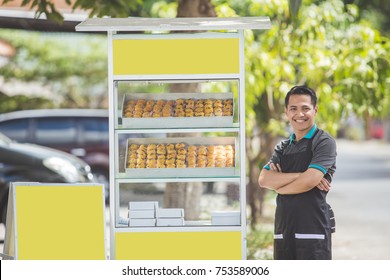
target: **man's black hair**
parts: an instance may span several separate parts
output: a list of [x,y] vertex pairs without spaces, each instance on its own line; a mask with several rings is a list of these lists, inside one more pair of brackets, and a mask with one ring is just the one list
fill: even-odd
[[314,108],[316,106],[317,102],[317,97],[315,91],[307,86],[303,85],[298,85],[300,86],[295,86],[290,89],[285,98],[285,106],[287,109],[288,105],[289,99],[291,95],[307,95],[311,97],[311,102]]

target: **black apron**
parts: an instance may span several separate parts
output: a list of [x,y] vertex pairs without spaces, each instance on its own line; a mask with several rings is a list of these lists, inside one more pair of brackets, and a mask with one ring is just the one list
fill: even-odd
[[[319,190],[316,186],[309,191],[304,193],[291,195],[284,195],[278,194],[275,220],[274,259],[285,260],[295,259],[302,260],[328,260],[332,258],[331,251],[331,235],[334,219],[331,208],[326,202],[326,198],[327,192]],[[318,129],[309,141],[305,151],[292,154],[282,155],[280,164],[282,171],[286,173],[303,172],[307,170],[313,156],[312,149],[312,145],[313,139],[319,130]]]

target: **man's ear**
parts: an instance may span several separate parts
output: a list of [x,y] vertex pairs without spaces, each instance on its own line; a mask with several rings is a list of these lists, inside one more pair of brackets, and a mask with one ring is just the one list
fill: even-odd
[[314,109],[315,113],[316,115],[318,111],[318,105],[316,105]]

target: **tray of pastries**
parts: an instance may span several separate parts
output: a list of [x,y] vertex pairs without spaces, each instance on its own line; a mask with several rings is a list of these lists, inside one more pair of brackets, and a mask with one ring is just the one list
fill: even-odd
[[125,168],[127,175],[138,177],[196,177],[201,176],[205,177],[222,176],[234,176],[237,171],[236,167],[235,148],[235,137],[207,137],[203,138],[191,137],[182,137],[180,138],[131,138],[127,140]]
[[122,106],[122,125],[129,128],[146,128],[171,127],[175,128],[184,127],[188,127],[190,118],[191,127],[223,127],[232,126],[234,110],[233,97],[233,93],[156,93],[152,94],[148,93],[133,93],[124,96]]

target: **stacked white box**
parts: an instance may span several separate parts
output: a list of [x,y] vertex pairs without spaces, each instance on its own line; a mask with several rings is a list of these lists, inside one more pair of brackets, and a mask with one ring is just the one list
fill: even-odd
[[135,202],[129,202],[129,226],[132,227],[147,227],[156,226],[156,210],[158,207],[158,202],[156,201],[139,201]]
[[157,208],[156,211],[156,217],[159,218],[180,218],[184,217],[184,209],[180,208]]
[[240,225],[240,212],[238,211],[217,211],[211,213],[211,224],[214,225],[227,225],[225,226],[232,225]]
[[129,209],[132,210],[156,210],[158,207],[158,201],[131,201],[133,202],[129,202]]
[[156,225],[159,226],[184,226],[184,218],[158,218],[157,221]]
[[159,226],[184,226],[184,209],[180,208],[157,208],[156,211],[156,215],[157,221],[156,225]]
[[152,227],[156,226],[156,219],[129,219],[129,226],[132,227]]
[[155,211],[156,210],[130,210],[129,213],[129,218],[132,219],[145,219],[156,218]]

